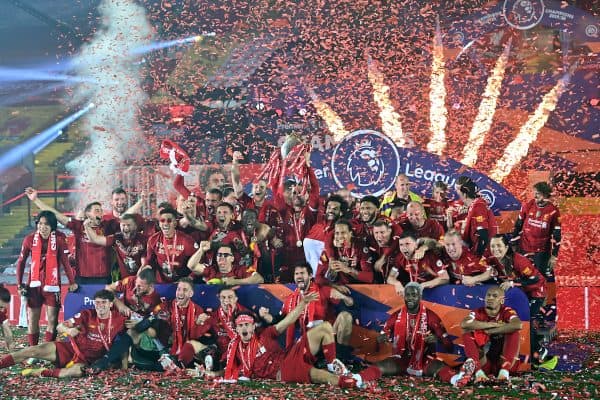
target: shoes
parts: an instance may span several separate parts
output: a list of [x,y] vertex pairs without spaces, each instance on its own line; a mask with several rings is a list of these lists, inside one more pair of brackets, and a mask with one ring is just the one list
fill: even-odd
[[510,378],[509,371],[505,369],[500,369],[497,378],[498,381],[502,381],[506,382],[510,381]]
[[159,359],[159,362],[165,372],[174,372],[180,369],[179,367],[173,359],[167,354],[163,354]]
[[476,384],[485,383],[489,381],[489,377],[480,369],[475,374],[474,384]]
[[470,358],[465,361],[461,367],[460,372],[455,376],[456,378],[453,377],[453,383],[452,381],[453,386],[460,388],[468,384],[471,379],[475,369],[475,363],[473,359]]
[[336,358],[332,361],[332,363],[327,365],[327,369],[332,373],[339,376],[343,375],[347,375],[351,372],[349,370],[344,363],[340,360]]

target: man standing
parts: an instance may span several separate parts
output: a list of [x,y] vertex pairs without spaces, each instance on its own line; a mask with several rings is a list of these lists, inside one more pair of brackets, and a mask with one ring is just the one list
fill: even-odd
[[389,317],[379,338],[378,342],[391,342],[393,347],[393,356],[386,359],[376,364],[383,375],[390,376],[405,374],[419,377],[424,376],[436,377],[442,381],[451,383],[455,386],[464,386],[470,378],[473,372],[474,362],[466,362],[458,373],[454,370],[436,358],[436,343],[440,343],[446,352],[452,352],[453,344],[443,325],[442,321],[436,313],[426,307],[422,302],[422,288],[417,282],[407,283],[404,293],[406,305]]
[[111,247],[115,250],[116,258],[119,270],[119,279],[136,275],[141,266],[145,265],[146,247],[147,239],[138,230],[135,218],[132,214],[123,214],[120,218],[120,231],[114,234],[106,236],[100,236],[92,229],[90,220],[84,221],[84,226],[85,232],[91,242],[98,245],[106,247]]
[[[110,248],[97,245],[91,242],[85,233],[83,221],[70,218],[51,207],[38,198],[38,192],[34,189],[29,187],[24,190],[30,201],[34,202],[41,210],[51,211],[56,217],[57,221],[73,232],[76,244],[75,260],[76,268],[76,280],[78,284],[107,284],[111,282],[111,265],[112,251]],[[118,230],[118,226],[115,227],[114,221],[102,221],[103,211],[100,202],[91,202],[84,208],[85,219],[90,220],[90,227],[99,235],[103,236],[111,234]]]
[[[47,326],[44,341],[49,342],[55,340],[58,315],[61,305],[61,295],[60,291],[61,277],[60,272],[61,264],[70,282],[69,291],[75,291],[78,286],[75,282],[74,275],[68,257],[69,253],[65,235],[57,229],[57,220],[55,214],[49,211],[41,211],[36,218],[37,230],[26,236],[23,242],[20,255],[16,265],[17,285],[21,294],[27,296],[28,322],[28,342],[31,347],[37,345],[39,340],[39,322],[42,305],[46,304]],[[26,262],[31,254],[31,261],[28,285],[23,285],[23,278]]]
[[322,220],[316,223],[311,229],[304,239],[304,250],[306,261],[311,265],[313,272],[317,269],[320,256],[325,246],[331,240],[333,236],[334,223],[347,213],[347,203],[340,195],[332,195],[325,201],[325,212]]
[[417,238],[430,238],[436,240],[441,240],[444,235],[444,229],[440,223],[432,219],[426,217],[425,210],[422,204],[417,202],[409,202],[406,208],[407,220],[400,225],[404,231],[412,230]]
[[497,375],[497,380],[506,381],[510,380],[510,373],[517,371],[519,364],[518,358],[519,354],[520,334],[522,324],[516,312],[511,308],[504,305],[504,290],[494,285],[486,293],[484,306],[470,313],[460,324],[464,332],[462,337],[466,356],[475,363],[475,383],[489,381],[488,374]]
[[545,182],[539,182],[534,185],[534,198],[522,207],[515,225],[513,236],[513,241],[518,244],[522,253],[533,259],[533,262],[537,269],[547,278],[553,278],[553,269],[559,249],[561,240],[560,213],[557,207],[549,200],[551,193],[551,187]]
[[458,193],[460,198],[468,209],[462,230],[462,237],[472,253],[481,257],[485,253],[489,254],[489,243],[491,238],[497,234],[498,230],[498,226],[494,215],[485,200],[479,196],[477,185],[472,181],[467,181],[458,187]]
[[386,195],[381,203],[381,214],[390,217],[393,209],[401,209],[401,211],[406,211],[406,207],[409,202],[422,202],[421,197],[410,191],[411,184],[409,179],[404,173],[397,176],[395,184],[395,191],[390,195]]
[[54,341],[27,348],[4,356],[0,360],[0,368],[6,368],[30,358],[40,358],[55,363],[57,368],[53,369],[42,368],[38,369],[27,369],[22,371],[22,375],[33,375],[58,378],[77,377],[82,376],[82,367],[93,362],[103,356],[110,347],[118,334],[125,329],[125,318],[117,310],[112,308],[114,297],[113,293],[103,289],[94,294],[94,309],[86,309],[69,320],[58,325],[57,332],[66,334],[70,338],[68,342]]
[[160,211],[160,216],[159,221],[160,231],[151,236],[148,240],[146,258],[147,265],[143,268],[151,268],[156,272],[159,283],[168,283],[175,282],[181,278],[189,275],[191,271],[187,266],[188,259],[194,254],[198,246],[190,236],[182,232],[176,230],[177,222],[177,211],[166,208]]

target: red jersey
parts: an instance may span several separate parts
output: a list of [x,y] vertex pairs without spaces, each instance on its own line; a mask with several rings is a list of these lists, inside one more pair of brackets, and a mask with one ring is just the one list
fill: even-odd
[[318,300],[308,304],[294,325],[288,327],[286,339],[286,348],[290,349],[294,342],[294,327],[299,327],[302,333],[305,333],[308,329],[312,328],[317,321],[328,321],[332,323],[335,321],[335,315],[333,307],[340,302],[331,298],[331,292],[332,288],[329,286],[320,286],[311,281],[309,288],[303,292],[298,288],[285,299],[280,313],[283,317],[295,309],[305,295],[311,293],[318,293]]
[[86,362],[90,363],[102,357],[110,348],[116,336],[125,330],[125,322],[127,318],[122,316],[114,306],[108,318],[102,319],[98,318],[97,314],[95,309],[87,309],[82,311],[67,321],[69,326],[77,327],[81,332],[71,340],[76,353],[81,353]]
[[233,267],[230,272],[226,273],[221,273],[217,267],[211,264],[205,268],[205,269],[202,275],[203,280],[206,282],[210,281],[212,279],[221,279],[226,277],[231,278],[239,279],[243,279],[251,276],[255,271],[253,267],[237,266]]
[[159,283],[169,283],[174,282],[181,278],[189,275],[191,271],[187,266],[187,262],[198,248],[198,244],[189,236],[177,230],[174,237],[169,239],[165,238],[163,232],[158,232],[149,238],[147,245],[146,262],[153,267],[154,270],[158,272],[157,276]]
[[142,234],[136,233],[132,238],[128,239],[124,238],[123,233],[120,232],[106,237],[106,245],[113,248],[116,254],[117,263],[119,267],[120,275],[123,278],[130,276],[135,276],[142,265],[141,258],[146,255],[146,246],[147,240]]
[[[396,332],[397,324],[402,313],[407,313],[407,323],[408,332],[406,332],[406,344],[396,344],[393,348],[401,348],[405,349],[404,353],[410,352],[411,346],[410,340],[413,336],[413,331],[418,327],[419,321],[417,321],[418,314],[412,314],[408,313],[406,307],[402,307],[401,309],[390,315],[383,328],[384,333],[392,340],[400,335],[400,332]],[[446,350],[450,351],[453,349],[453,345],[439,316],[433,311],[425,307],[427,323],[427,330],[436,336]],[[435,358],[436,350],[436,343],[429,345],[425,345],[425,351],[423,355],[423,360],[430,358]],[[407,354],[396,354],[404,357]]]
[[[58,267],[62,266],[70,284],[74,283],[74,273],[69,262],[69,252],[65,234],[57,230],[56,235],[57,251],[56,249],[57,263]],[[17,285],[22,285],[26,262],[31,253],[33,244],[33,239],[36,232],[34,231],[26,236],[23,241],[19,258],[16,264],[16,271]],[[40,270],[40,277],[42,282],[45,282],[46,264],[46,254],[47,252],[49,239],[43,239],[40,234],[40,237],[42,244]],[[28,286],[30,281],[30,275],[28,281]],[[58,282],[60,285],[60,278]]]
[[516,311],[509,307],[502,304],[498,313],[495,317],[490,317],[487,313],[485,307],[481,307],[469,313],[469,318],[477,321],[488,322],[500,322],[509,323],[512,318],[518,317]]
[[464,231],[462,233],[462,238],[470,247],[470,251],[476,254],[479,236],[477,231],[483,229],[487,230],[489,239],[493,237],[498,233],[498,226],[495,217],[489,208],[487,203],[483,198],[479,197],[474,199],[469,207],[465,223]]
[[453,260],[445,254],[442,257],[442,261],[449,267],[450,283],[453,284],[461,284],[463,275],[470,276],[478,275],[485,272],[491,268],[484,257],[480,257],[473,254],[465,247],[463,247],[461,255],[458,260]]
[[171,351],[170,353],[174,355],[178,354],[185,343],[190,340],[197,340],[203,336],[211,336],[210,332],[211,328],[211,324],[198,324],[196,321],[198,316],[204,313],[203,308],[190,300],[187,306],[183,307],[179,307],[174,300],[164,301],[153,309],[153,313],[159,318],[169,324],[173,337]]
[[254,209],[258,211],[258,221],[270,226],[271,228],[275,230],[275,236],[282,239],[284,235],[283,228],[283,220],[279,211],[271,201],[265,199],[260,207],[257,206],[253,198],[244,193],[237,199],[243,209]]
[[[546,281],[544,277],[532,263],[528,258],[520,254],[515,253],[512,261],[512,265],[509,269],[495,257],[488,258],[489,264],[494,268],[498,278],[502,281],[520,281],[522,290],[530,297],[539,298],[546,298]],[[537,278],[536,282],[528,285],[526,281],[534,277]]]
[[[86,278],[107,278],[111,276],[112,253],[112,248],[94,244],[89,239],[83,226],[83,221],[72,219],[65,226],[73,232],[75,239],[75,245],[76,249],[75,256],[78,276]],[[92,228],[97,235],[102,236],[106,236],[114,233],[111,227],[111,221],[101,221],[100,226]]]
[[444,234],[444,229],[442,225],[438,222],[432,219],[426,219],[424,224],[421,228],[416,228],[407,221],[403,222],[401,226],[403,230],[415,232],[417,238],[430,238],[435,240],[439,240],[443,238]]
[[143,316],[147,316],[153,311],[155,307],[161,303],[161,298],[157,291],[153,289],[152,293],[139,296],[135,293],[135,277],[126,277],[116,283],[116,292],[123,294],[123,301],[125,305],[135,312]]
[[545,252],[549,252],[551,248],[551,241],[552,233],[555,228],[560,227],[560,213],[557,207],[551,203],[547,203],[544,207],[539,207],[534,200],[530,200],[527,204],[523,205],[520,212],[519,217],[523,222],[523,226],[520,239],[520,246],[523,252],[528,253]]
[[[275,380],[281,368],[281,364],[286,354],[279,344],[278,339],[279,334],[274,326],[269,326],[257,336],[260,344],[258,351],[251,366],[251,379],[270,379]],[[252,357],[243,353],[247,345],[241,342],[235,354],[236,359],[242,364],[252,362],[248,360]]]
[[306,236],[308,238],[321,241],[325,243],[331,242],[333,240],[334,226],[334,221],[322,221],[314,224]]
[[[107,234],[114,234],[120,232],[120,218],[115,216],[112,212],[103,214],[102,221],[106,221],[109,224],[106,230]],[[144,227],[145,221],[144,217],[138,213],[134,213],[130,215],[132,215],[137,226],[137,229],[140,230]]]
[[427,251],[422,259],[418,260],[409,260],[401,253],[398,254],[395,260],[397,270],[399,274],[398,280],[402,282],[403,286],[410,282],[416,282],[421,283],[432,280],[439,277],[439,274],[446,270],[447,266],[438,255],[431,251]]
[[[371,223],[367,223],[358,217],[350,220],[354,237],[357,238],[360,243],[364,243],[368,247],[373,247],[378,246],[373,234],[373,226]],[[403,233],[403,229],[400,223],[392,220],[388,217],[382,215],[378,215],[376,220],[373,223],[378,220],[386,221],[392,229],[392,238],[398,238]]]
[[446,231],[447,222],[447,218],[446,213],[450,205],[449,201],[445,198],[443,201],[439,202],[433,199],[425,198],[423,204],[426,211],[428,218],[437,221]]
[[214,311],[210,312],[210,316],[209,323],[211,324],[212,330],[216,333],[217,337],[216,339],[218,348],[221,352],[223,361],[226,359],[227,349],[231,341],[236,335],[233,317],[237,312],[246,311],[248,310],[246,308],[238,303],[237,302],[235,308],[227,312],[221,307]]
[[[373,258],[368,247],[361,247],[354,241],[351,248],[345,249],[326,247],[321,256],[317,270],[315,281],[318,285],[326,286],[332,283],[339,284],[364,283],[373,283],[374,276],[373,269]],[[347,262],[350,267],[359,271],[357,277],[355,278],[343,272],[337,273],[329,270],[329,260],[338,260]]]

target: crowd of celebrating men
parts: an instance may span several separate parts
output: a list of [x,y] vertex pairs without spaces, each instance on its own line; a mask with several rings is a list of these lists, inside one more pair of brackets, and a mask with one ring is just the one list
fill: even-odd
[[[322,197],[307,151],[305,158],[305,179],[284,176],[271,188],[267,179],[255,180],[250,194],[244,193],[235,153],[230,178],[217,168],[208,172],[205,186],[192,192],[177,174],[173,185],[179,196],[175,204],[159,203],[154,217],[144,218],[141,213],[142,200],[128,207],[128,195],[121,188],[112,191],[112,212],[104,213],[100,200],[88,204],[80,215],[70,218],[42,201],[34,188],[24,189],[29,199],[42,210],[37,214],[35,230],[25,238],[17,265],[17,283],[21,294],[27,298],[29,347],[15,351],[6,311],[10,296],[5,288],[0,288],[0,320],[9,353],[0,357],[0,369],[33,358],[49,360],[56,368],[26,368],[22,374],[61,377],[95,374],[129,362],[141,369],[170,372],[187,370],[205,378],[226,380],[263,379],[369,388],[383,375],[434,376],[457,387],[493,379],[505,381],[519,368],[519,345],[522,323],[514,310],[504,304],[505,292],[517,286],[527,295],[530,304],[532,352],[539,350],[535,330],[543,324],[542,307],[560,243],[559,209],[550,201],[551,187],[543,181],[534,185],[534,199],[523,205],[512,236],[499,235],[496,220],[473,180],[463,175],[451,189],[441,181],[433,184],[432,197],[423,199],[411,191],[408,176],[397,176],[395,190],[380,198],[368,195],[356,200],[346,188]],[[390,284],[406,305],[390,316],[377,341],[391,343],[393,356],[353,372],[346,366],[353,361],[351,342],[354,300],[348,284]],[[461,323],[465,360],[461,367],[450,367],[436,357],[436,345],[449,353],[456,352],[440,317],[422,302],[423,291],[445,284],[472,286],[489,283],[483,306],[471,312]],[[295,288],[279,310],[249,309],[238,303],[237,286],[264,283],[295,283]],[[59,324],[61,268],[68,279],[70,292],[85,284],[103,284],[107,286],[95,294],[94,306]],[[218,307],[212,311],[192,301],[196,284],[218,284]],[[176,285],[175,298],[166,300],[159,296],[154,285],[165,283]],[[40,345],[40,310],[45,304],[48,324]],[[66,235],[57,229],[59,223],[73,233],[73,246],[68,246]],[[24,279],[27,259],[31,259],[28,278]],[[459,197],[456,201],[449,200],[452,188]],[[285,334],[284,346],[280,345],[279,336]]]

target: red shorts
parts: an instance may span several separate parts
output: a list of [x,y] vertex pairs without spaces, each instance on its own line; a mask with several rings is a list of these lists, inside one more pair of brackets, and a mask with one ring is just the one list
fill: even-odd
[[28,289],[27,302],[27,306],[31,308],[39,308],[44,304],[48,307],[61,307],[61,297],[60,292],[47,292],[42,290],[42,287],[31,287]]
[[310,374],[310,370],[313,368],[317,358],[311,353],[307,336],[304,334],[291,348],[283,360],[281,368],[281,380],[285,382],[307,383],[311,383]]
[[60,368],[64,368],[68,363],[72,361],[75,363],[86,363],[85,361],[78,357],[71,343],[72,342],[55,341],[56,353],[56,359],[55,363],[56,367]]

